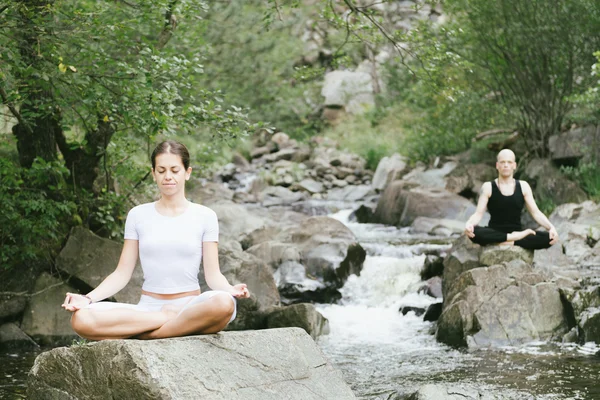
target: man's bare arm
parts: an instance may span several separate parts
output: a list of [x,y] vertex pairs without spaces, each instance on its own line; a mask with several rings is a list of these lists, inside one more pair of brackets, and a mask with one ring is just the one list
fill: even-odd
[[539,209],[537,205],[533,196],[532,190],[529,184],[524,181],[520,181],[523,194],[525,201],[526,206],[533,219],[540,225],[546,229],[547,229],[550,235],[551,243],[552,245],[558,241],[558,234],[554,226],[544,214]]
[[487,208],[487,205],[492,192],[491,182],[485,182],[481,187],[478,201],[476,210],[472,216],[468,219],[465,225],[465,233],[468,237],[473,238],[474,236],[474,228],[481,220]]

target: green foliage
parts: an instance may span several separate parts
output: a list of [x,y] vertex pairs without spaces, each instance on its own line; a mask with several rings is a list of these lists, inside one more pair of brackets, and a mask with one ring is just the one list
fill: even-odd
[[600,199],[600,166],[594,162],[587,162],[575,167],[566,166],[561,168],[561,171],[567,176],[577,182],[588,195],[594,200],[599,201]]
[[67,188],[66,181],[69,173],[60,162],[47,162],[37,158],[30,169],[22,169],[3,158],[0,158],[0,220],[0,260],[3,268],[10,268],[24,264],[49,263],[56,253],[71,225],[76,224],[72,216],[75,215],[76,206],[72,199],[65,196]]
[[[570,95],[587,92],[591,82],[588,71],[593,62],[592,52],[600,48],[600,38],[597,33],[600,22],[600,4],[595,0],[505,0],[491,2],[484,0],[449,0],[444,3],[445,9],[450,15],[452,22],[440,29],[440,41],[450,54],[461,60],[469,60],[474,79],[466,82],[484,86],[514,114],[516,125],[529,150],[539,156],[546,156],[549,136],[560,132],[564,120],[571,108]],[[472,91],[470,84],[465,89]]]

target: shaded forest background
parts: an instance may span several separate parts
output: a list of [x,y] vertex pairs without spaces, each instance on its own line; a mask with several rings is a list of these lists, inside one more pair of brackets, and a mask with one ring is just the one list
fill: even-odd
[[[600,124],[600,6],[596,0],[476,0],[416,1],[414,7],[440,10],[436,17],[413,21],[409,30],[394,25],[394,1],[372,2],[322,0],[302,1],[237,1],[207,2],[187,0],[136,1],[4,0],[0,2],[0,97],[2,102],[0,144],[0,261],[3,269],[52,269],[52,262],[72,226],[83,225],[105,237],[120,238],[124,216],[140,193],[152,193],[148,155],[157,141],[167,137],[185,142],[191,149],[195,173],[208,176],[215,167],[227,163],[236,150],[248,156],[252,135],[261,130],[282,131],[303,142],[317,135],[333,138],[339,146],[364,156],[372,169],[383,156],[398,152],[415,162],[432,163],[436,158],[469,150],[472,163],[490,156],[489,145],[518,136],[522,159],[548,156],[549,138],[573,127]],[[322,87],[325,74],[334,70],[353,70],[363,62],[378,60],[374,105],[361,113],[345,115],[334,122],[324,117]],[[600,169],[596,159],[563,167],[564,174],[579,182],[591,199],[600,200]],[[318,47],[307,46],[306,32],[319,32]]]

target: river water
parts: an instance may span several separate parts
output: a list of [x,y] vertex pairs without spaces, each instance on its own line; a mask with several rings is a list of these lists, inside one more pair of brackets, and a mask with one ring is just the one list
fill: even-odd
[[[419,275],[426,253],[444,251],[450,248],[450,240],[446,238],[411,234],[407,228],[400,229],[381,225],[348,222],[349,209],[332,215],[351,229],[367,252],[367,257],[360,277],[351,276],[342,290],[343,298],[338,304],[318,305],[318,310],[329,319],[331,333],[318,339],[318,343],[328,358],[343,374],[359,399],[397,399],[428,383],[443,383],[475,388],[498,399],[600,399],[600,358],[594,354],[599,350],[595,345],[563,345],[539,342],[516,347],[491,350],[459,351],[436,342],[433,332],[435,326],[412,313],[402,315],[398,310],[401,305],[425,307],[437,300],[416,292],[421,284]],[[0,399],[25,399],[25,377],[38,352],[9,352],[0,352]]]
[[331,362],[339,369],[360,399],[395,399],[411,393],[427,383],[456,384],[461,387],[471,387],[499,399],[600,399],[600,358],[594,355],[599,349],[593,344],[579,345],[563,345],[539,342],[493,350],[459,351],[436,342],[433,332],[435,325],[410,312],[404,315],[398,311],[401,306],[425,307],[437,300],[416,292],[421,285],[419,273],[423,265],[425,252],[450,249],[450,240],[426,235],[418,236],[410,234],[408,230],[379,225],[348,222],[349,210],[332,215],[351,229],[367,252],[367,257],[360,277],[351,276],[342,290],[343,297],[339,304],[319,305],[318,310],[329,319],[331,333],[318,339],[318,343]]

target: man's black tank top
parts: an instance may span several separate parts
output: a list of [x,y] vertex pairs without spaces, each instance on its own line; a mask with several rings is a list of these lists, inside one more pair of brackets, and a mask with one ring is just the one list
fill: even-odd
[[502,194],[495,181],[491,181],[492,189],[492,193],[487,206],[489,212],[491,217],[489,223],[489,227],[506,233],[522,230],[521,225],[521,213],[525,203],[519,180],[515,180],[515,187],[514,192],[511,196],[506,196]]

